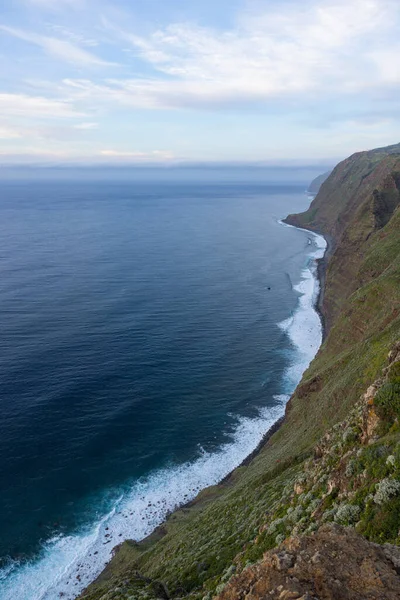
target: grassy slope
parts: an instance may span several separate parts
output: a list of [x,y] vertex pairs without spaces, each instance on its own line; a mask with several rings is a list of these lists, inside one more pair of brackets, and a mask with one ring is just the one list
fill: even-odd
[[[226,484],[204,491],[192,507],[177,511],[160,531],[142,544],[124,543],[112,562],[84,596],[86,600],[130,597],[116,591],[125,580],[133,597],[139,597],[142,584],[133,582],[132,575],[137,571],[146,577],[165,581],[172,596],[202,598],[208,593],[213,594],[234,557],[251,546],[268,514],[278,511],[283,489],[290,486],[317,441],[335,423],[344,418],[363,392],[380,374],[390,347],[400,336],[400,211],[394,208],[400,197],[396,184],[400,165],[399,147],[354,155],[336,167],[307,212],[288,219],[294,224],[324,232],[332,237],[334,245],[327,271],[324,311],[328,320],[329,334],[289,404],[284,424],[250,464],[237,470]],[[143,597],[152,597],[146,586]]]

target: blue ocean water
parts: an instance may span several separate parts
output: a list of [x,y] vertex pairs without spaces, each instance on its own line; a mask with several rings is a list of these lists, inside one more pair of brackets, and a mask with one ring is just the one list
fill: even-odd
[[195,496],[198,490],[221,479],[253,450],[271,424],[283,413],[284,403],[319,346],[321,330],[313,305],[317,291],[313,261],[324,246],[319,237],[281,224],[278,219],[309,206],[304,186],[235,184],[9,182],[0,185],[0,365],[1,396],[0,445],[0,599],[5,600],[54,600],[62,592],[71,599],[99,572],[109,558],[112,547],[126,538],[141,539],[163,520],[170,510]]

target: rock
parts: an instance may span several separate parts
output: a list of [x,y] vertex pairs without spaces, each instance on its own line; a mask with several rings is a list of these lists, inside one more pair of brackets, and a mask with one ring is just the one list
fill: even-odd
[[221,600],[268,600],[400,600],[400,577],[396,569],[400,569],[400,548],[387,544],[383,546],[369,542],[357,534],[354,530],[336,525],[325,525],[312,536],[296,537],[289,538],[277,549],[267,552],[260,563],[250,566],[228,583],[217,598]]
[[281,552],[279,553],[274,555],[273,559],[276,567],[278,571],[281,571],[286,570],[290,568],[294,565],[294,558],[292,555],[285,552]]
[[297,483],[294,486],[294,491],[296,495],[299,495],[303,493],[304,492],[304,488],[301,484]]

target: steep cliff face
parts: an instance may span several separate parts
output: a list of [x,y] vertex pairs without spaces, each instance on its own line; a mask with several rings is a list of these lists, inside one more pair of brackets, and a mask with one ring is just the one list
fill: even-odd
[[[245,581],[258,576],[265,597],[294,598],[334,598],[304,584],[297,596],[283,587],[276,596],[265,578],[273,575],[280,587],[276,574],[268,574],[273,555],[262,556],[287,539],[285,553],[291,544],[306,551],[324,553],[326,530],[308,540],[292,541],[300,536],[310,535],[326,522],[355,527],[368,541],[360,545],[371,558],[375,553],[384,561],[382,552],[367,546],[376,542],[400,545],[400,358],[398,342],[400,336],[400,145],[354,155],[337,166],[305,213],[288,217],[288,223],[323,232],[332,243],[327,264],[323,308],[328,326],[328,334],[323,345],[288,404],[284,423],[252,461],[234,472],[224,484],[204,491],[192,505],[174,513],[163,527],[142,543],[123,543],[101,576],[83,595],[84,600],[185,598],[209,600],[219,594],[224,598],[258,598],[245,589]],[[373,582],[363,596],[342,596],[352,598],[399,598],[398,574],[387,574],[392,568],[387,561],[382,567],[380,595],[374,595]],[[346,576],[356,578],[357,565],[364,564],[355,557]],[[332,530],[332,549],[347,533]],[[357,544],[350,533],[346,544],[355,551]],[[338,563],[335,567],[338,578],[348,581]],[[312,582],[314,576],[311,568],[307,581]]]
[[[288,223],[324,233],[330,242],[332,257],[329,262],[327,276],[328,282],[323,307],[328,327],[332,324],[350,294],[367,281],[369,275],[364,271],[360,272],[364,257],[379,231],[389,222],[400,202],[400,144],[388,148],[355,154],[339,164],[322,186],[307,212],[297,215],[290,215],[287,219]],[[372,279],[376,273],[372,269],[369,274]]]

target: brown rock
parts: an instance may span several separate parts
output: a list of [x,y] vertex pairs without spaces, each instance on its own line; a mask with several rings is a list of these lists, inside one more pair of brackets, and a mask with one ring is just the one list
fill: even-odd
[[324,525],[315,535],[306,537],[294,537],[287,540],[277,549],[267,552],[261,562],[248,568],[232,579],[219,596],[217,600],[311,600],[400,600],[400,576],[396,570],[400,571],[400,548],[388,545],[382,546],[371,543],[359,536],[352,530],[333,525]]

